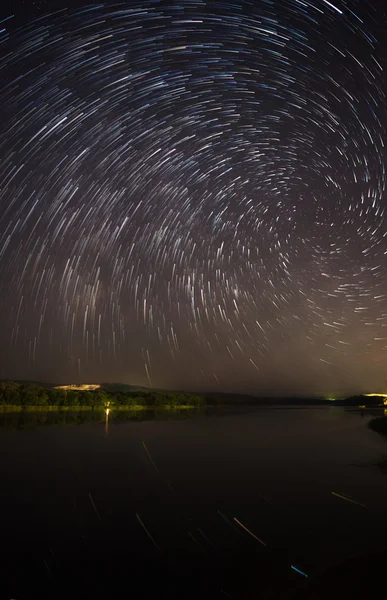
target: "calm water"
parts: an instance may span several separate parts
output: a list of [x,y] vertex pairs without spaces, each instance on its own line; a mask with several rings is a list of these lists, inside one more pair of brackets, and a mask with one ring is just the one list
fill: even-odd
[[[387,442],[365,426],[371,415],[339,408],[325,408],[232,410],[205,416],[184,414],[175,419],[157,412],[156,419],[128,419],[124,414],[110,416],[108,427],[102,415],[30,415],[0,415],[0,507],[2,518],[2,548],[1,575],[6,593],[17,599],[45,593],[54,598],[68,596],[70,586],[73,597],[96,597],[99,591],[104,597],[122,597],[140,588],[142,597],[192,597],[233,598],[250,597],[251,588],[273,598],[277,584],[289,592],[289,597],[325,568],[349,559],[387,550],[387,475],[376,464],[387,455]],[[235,517],[267,546],[262,545],[234,521]],[[310,576],[307,580],[290,568],[292,564]],[[332,492],[354,499],[355,504],[334,496]],[[66,419],[70,424],[49,423]],[[258,574],[261,566],[267,579]]]

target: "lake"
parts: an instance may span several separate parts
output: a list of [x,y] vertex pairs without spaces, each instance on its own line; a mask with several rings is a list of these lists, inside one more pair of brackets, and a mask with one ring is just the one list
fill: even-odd
[[387,456],[387,441],[366,427],[372,413],[342,408],[247,408],[209,410],[207,414],[149,412],[133,415],[111,414],[107,423],[104,414],[0,414],[0,495],[2,555],[0,575],[5,597],[20,599],[45,594],[49,597],[115,597],[224,598],[292,598],[304,593],[311,581],[329,567],[387,551],[387,474],[377,464]]

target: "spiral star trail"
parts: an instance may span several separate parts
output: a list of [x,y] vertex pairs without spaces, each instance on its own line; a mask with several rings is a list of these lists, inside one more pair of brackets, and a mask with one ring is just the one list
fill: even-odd
[[65,7],[59,3],[36,2],[33,18],[23,17],[23,2],[1,20],[0,251],[1,362],[3,378],[39,378],[50,381],[115,381],[160,387],[270,393],[319,393],[373,391],[386,388],[387,322],[386,131],[384,13],[374,2],[333,0],[180,0],[176,2],[144,1]]

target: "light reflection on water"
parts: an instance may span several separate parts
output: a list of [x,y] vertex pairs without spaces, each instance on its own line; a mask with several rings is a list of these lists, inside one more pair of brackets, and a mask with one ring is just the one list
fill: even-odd
[[0,411],[0,428],[31,429],[42,426],[55,425],[80,425],[88,423],[104,423],[106,434],[109,430],[109,424],[116,424],[134,421],[149,421],[178,420],[202,417],[214,417],[270,413],[274,412],[307,411],[313,420],[324,421],[339,421],[343,426],[343,413],[350,413],[368,421],[370,417],[387,416],[387,409],[373,408],[366,409],[335,407],[322,407],[298,406],[251,407],[225,406],[196,408],[172,408],[152,407],[115,410],[111,408],[101,408],[94,410],[66,410],[60,411],[52,410],[48,411],[42,410],[25,410],[14,412],[12,410]]
[[[3,542],[10,556],[23,550],[45,558],[50,548],[62,559],[68,555],[81,558],[100,557],[110,553],[131,556],[131,560],[153,560],[155,548],[146,532],[150,534],[161,551],[161,561],[172,556],[197,566],[203,560],[201,546],[222,564],[228,558],[234,563],[249,544],[264,540],[259,551],[281,552],[289,563],[311,575],[345,559],[387,549],[387,522],[384,515],[387,502],[387,477],[377,465],[387,453],[387,441],[367,427],[368,419],[383,414],[383,410],[364,410],[329,407],[246,408],[226,407],[199,411],[154,409],[129,411],[96,411],[0,414],[0,456],[8,457],[0,462],[0,480],[5,482],[0,497],[0,511],[8,517],[2,527]],[[246,528],[237,532],[229,525],[240,522]]]
[[149,408],[130,410],[124,410],[104,409],[102,408],[97,410],[47,411],[40,410],[36,411],[0,412],[0,428],[28,429],[32,429],[43,426],[56,425],[80,425],[88,423],[104,423],[106,434],[109,430],[109,424],[115,424],[133,421],[164,420],[191,418],[194,416],[205,415],[201,409],[175,409]]

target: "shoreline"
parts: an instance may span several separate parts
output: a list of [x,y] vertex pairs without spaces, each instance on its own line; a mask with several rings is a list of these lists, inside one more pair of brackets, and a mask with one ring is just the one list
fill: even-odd
[[220,409],[227,410],[260,408],[265,409],[277,409],[300,408],[304,409],[313,408],[317,408],[312,405],[294,405],[290,406],[282,405],[258,405],[220,404],[207,404],[203,405],[187,404],[144,404],[114,405],[110,404],[104,405],[75,405],[71,406],[61,405],[11,405],[0,404],[0,414],[20,413],[53,412],[88,412],[103,413],[104,415],[108,412],[110,414],[117,412],[134,412],[158,410],[169,411],[187,411],[194,410],[199,411],[205,409]]
[[[254,405],[250,404],[203,404],[129,404],[120,404],[114,405],[109,402],[104,405],[31,405],[9,404],[0,404],[0,414],[4,413],[41,412],[96,412],[107,413],[126,411],[142,411],[159,409],[164,410],[199,410],[204,408],[213,409],[259,408],[266,409],[304,409],[327,408],[326,406],[307,404],[258,404]],[[373,418],[368,424],[370,428],[379,433],[387,436],[387,416]],[[355,411],[372,410],[380,410],[381,406],[357,407],[338,405],[336,406],[329,406],[329,408],[337,408]]]
[[103,406],[62,406],[48,405],[44,406],[28,405],[0,405],[0,413],[4,413],[39,412],[98,412],[105,413],[108,411],[111,413],[117,411],[136,411],[160,409],[167,410],[176,410],[195,409],[200,407],[193,405],[174,405],[135,405]]

